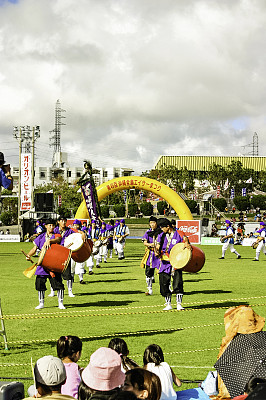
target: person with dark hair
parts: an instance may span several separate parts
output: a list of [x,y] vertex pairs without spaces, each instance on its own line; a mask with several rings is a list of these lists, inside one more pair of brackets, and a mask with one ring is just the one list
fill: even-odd
[[155,400],[159,400],[161,396],[161,383],[159,377],[155,374],[143,368],[133,368],[135,369],[128,370],[125,375],[125,381],[122,390],[126,391],[130,391],[134,393],[137,397],[139,399]]
[[150,229],[146,231],[142,238],[143,243],[145,247],[145,253],[141,263],[144,266],[145,270],[147,289],[146,295],[153,295],[152,285],[154,278],[154,274],[155,268],[158,268],[160,263],[160,258],[158,258],[157,245],[157,239],[158,235],[162,232],[160,228],[157,224],[157,217],[151,216],[149,220]]
[[124,384],[125,375],[121,370],[121,359],[117,352],[112,349],[104,347],[101,347],[91,355],[89,365],[81,372],[81,381],[79,386],[78,397],[79,400],[106,400],[120,391],[120,387]]
[[66,379],[66,371],[63,362],[59,358],[49,355],[38,359],[35,365],[34,369],[34,373],[36,385],[36,392],[33,397],[28,397],[27,400],[37,398],[43,398],[51,400],[70,400],[74,397],[61,393],[61,386],[65,383]]
[[108,399],[111,400],[137,400],[137,399],[136,395],[132,392],[128,391],[124,391],[122,390],[117,392]]
[[106,224],[106,228],[108,232],[108,236],[107,251],[109,254],[109,258],[112,258],[113,249],[114,245],[113,241],[114,229],[114,221],[112,218],[109,222],[109,224]]
[[3,186],[6,189],[12,190],[13,188],[13,179],[10,173],[10,165],[3,165],[5,164],[4,155],[1,151],[0,154],[0,191]]
[[123,339],[117,337],[110,340],[108,347],[114,350],[120,355],[121,359],[121,368],[123,372],[125,372],[130,369],[138,367],[138,364],[134,361],[128,357],[129,352],[128,347],[126,343]]
[[[53,273],[51,277],[51,275],[42,265],[38,265],[35,274],[36,276],[35,287],[38,292],[39,301],[39,305],[34,308],[39,309],[44,308],[44,301],[46,288],[46,284],[47,278],[49,278],[52,288],[57,291],[58,301],[58,306],[61,310],[66,308],[63,304],[64,294],[64,286],[62,282],[62,278],[60,273]],[[41,250],[44,249],[49,249],[52,244],[59,244],[61,240],[61,234],[54,234],[55,222],[54,220],[46,220],[45,227],[46,231],[35,238],[33,247],[26,256],[26,260],[30,261],[32,256],[36,253],[37,249]]]
[[[86,232],[84,232],[80,230],[72,229],[66,225],[67,223],[67,219],[64,215],[60,215],[57,220],[57,225],[54,230],[54,233],[60,234],[62,239],[61,240],[60,245],[64,246],[65,239],[70,235],[77,232],[80,232],[84,241],[86,240]],[[68,265],[65,271],[63,272],[62,277],[67,283],[68,293],[69,297],[76,297],[73,293],[74,271],[75,271],[74,264],[73,260],[71,260]],[[54,292],[52,288],[51,289],[51,293],[47,296],[51,297],[55,296],[54,295]]]
[[80,369],[77,362],[80,358],[82,349],[82,343],[79,337],[75,336],[67,335],[69,336],[62,336],[58,339],[57,344],[57,354],[59,358],[63,361],[66,371],[66,380],[65,384],[61,387],[61,393],[66,394],[78,399],[78,388],[81,380],[80,375]]
[[258,385],[262,384],[266,384],[266,379],[256,377],[252,376],[249,380],[245,386],[244,393],[244,394],[238,396],[233,398],[232,400],[243,400],[247,398],[249,394],[250,394],[256,389]]
[[177,386],[181,386],[181,382],[167,362],[164,361],[164,357],[163,352],[160,346],[156,344],[151,344],[145,349],[143,359],[144,368],[154,373],[159,377],[161,382],[162,388],[161,400],[175,400],[177,395],[173,387],[173,381]]
[[[175,269],[172,271],[172,266],[169,260],[169,254],[173,246],[179,243],[183,242],[185,247],[191,249],[191,246],[187,237],[185,236],[181,237],[178,232],[178,231],[174,229],[170,221],[165,218],[160,223],[160,227],[163,232],[158,236],[158,240],[157,249],[160,254],[159,275],[160,291],[161,295],[165,298],[166,302],[166,306],[164,310],[172,310],[171,299],[172,293],[177,294],[176,295],[177,305],[177,310],[181,310],[185,309],[181,305],[183,297],[183,283],[182,270],[178,269]],[[172,284],[173,288],[172,292],[170,291],[171,275],[173,272],[173,280]]]

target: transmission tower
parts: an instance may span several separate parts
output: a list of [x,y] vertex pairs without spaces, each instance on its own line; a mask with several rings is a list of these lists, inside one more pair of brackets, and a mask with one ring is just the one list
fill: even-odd
[[247,155],[258,156],[259,154],[258,136],[259,135],[255,132],[254,132],[253,139],[252,143],[248,144],[249,145],[242,146],[244,150],[248,147],[251,147],[252,149],[251,151],[246,153],[245,155]]
[[53,135],[49,139],[53,142],[49,145],[54,148],[53,149],[53,166],[56,166],[56,162],[55,157],[56,153],[61,153],[61,125],[65,125],[66,124],[62,122],[62,118],[66,118],[61,114],[66,111],[61,108],[61,104],[59,100],[57,100],[55,108],[55,128],[49,133]]

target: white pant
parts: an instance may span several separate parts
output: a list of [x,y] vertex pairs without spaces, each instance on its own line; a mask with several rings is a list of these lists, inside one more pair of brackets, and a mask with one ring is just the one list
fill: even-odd
[[266,254],[265,243],[262,241],[264,240],[260,241],[257,248],[256,249],[256,259],[259,259],[259,255],[261,251],[262,250],[264,254]]
[[86,262],[80,263],[77,262],[73,263],[75,266],[75,274],[84,274],[85,270]]
[[100,248],[100,249],[99,253],[102,258],[103,256],[105,260],[107,257],[108,250],[107,249],[107,245],[102,245]]
[[225,242],[222,247],[222,255],[223,257],[225,253],[228,248],[228,246],[231,252],[236,254],[239,255],[239,253],[235,250],[234,245],[229,243],[229,241],[227,242]]

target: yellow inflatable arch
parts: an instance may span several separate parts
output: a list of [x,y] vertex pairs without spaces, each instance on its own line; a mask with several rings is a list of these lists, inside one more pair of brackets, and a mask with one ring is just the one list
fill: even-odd
[[[126,177],[116,178],[102,184],[96,188],[99,201],[111,194],[118,191],[130,189],[136,189],[143,190],[151,192],[167,201],[175,211],[181,220],[193,220],[192,214],[184,201],[177,193],[167,186],[155,180],[148,178],[144,177],[132,176]],[[75,218],[82,219],[88,219],[89,217],[85,201],[83,200],[77,211]]]

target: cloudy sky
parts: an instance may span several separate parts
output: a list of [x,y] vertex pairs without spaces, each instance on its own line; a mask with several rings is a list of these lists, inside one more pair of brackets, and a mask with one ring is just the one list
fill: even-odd
[[36,143],[37,165],[50,165],[54,148],[49,147],[49,133],[54,127],[55,102],[59,99],[66,117],[61,136],[61,149],[69,154],[69,165],[83,166],[83,159],[90,159],[95,167],[130,167],[138,174],[153,167],[161,155],[246,155],[252,151],[251,145],[254,132],[259,134],[259,156],[265,156],[266,108],[266,27],[266,0],[9,0],[0,0],[0,100],[1,104],[0,123],[0,142],[7,161],[18,166],[18,144],[13,137],[13,126],[41,125],[41,136]]

